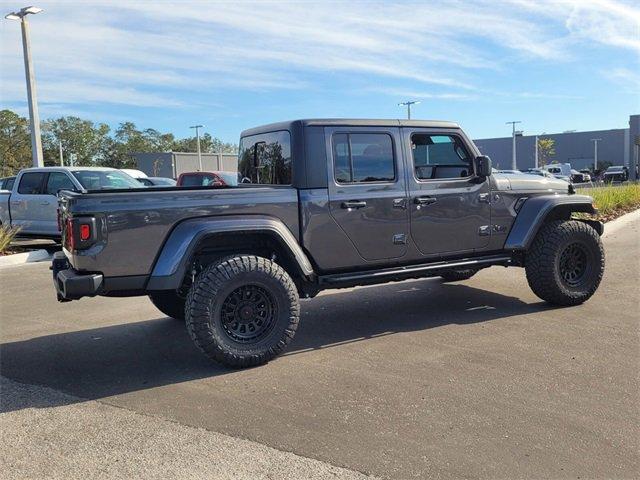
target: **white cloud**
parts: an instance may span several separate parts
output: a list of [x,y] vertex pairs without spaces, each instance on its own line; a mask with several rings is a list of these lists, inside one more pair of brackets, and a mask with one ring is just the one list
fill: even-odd
[[[286,2],[98,2],[89,3],[41,1],[45,12],[32,18],[33,49],[41,101],[51,104],[84,105],[114,104],[141,107],[182,108],[193,103],[192,96],[203,104],[214,105],[216,96],[229,89],[263,90],[317,88],[328,73],[349,74],[374,89],[384,85],[387,92],[398,91],[419,98],[467,99],[486,91],[476,81],[478,71],[509,70],[519,61],[562,62],[580,53],[582,46],[594,44],[640,52],[640,11],[629,3],[608,0],[552,1],[514,0],[499,3],[488,0],[444,1],[426,2]],[[1,96],[3,103],[22,101],[25,97],[19,26],[5,20],[0,27]],[[525,95],[564,98],[559,92],[529,93]]]
[[640,71],[634,71],[624,68],[616,68],[609,71],[603,71],[602,74],[613,82],[622,86],[632,93],[640,96]]

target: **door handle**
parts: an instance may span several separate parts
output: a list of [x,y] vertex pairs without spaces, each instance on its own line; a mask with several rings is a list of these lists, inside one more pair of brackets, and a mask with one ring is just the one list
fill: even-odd
[[360,201],[354,200],[356,201],[346,201],[341,204],[341,208],[346,209],[357,209],[366,207],[367,203],[364,201]]
[[420,206],[425,205],[429,205],[433,204],[437,202],[437,199],[434,197],[424,196],[420,196],[422,197],[415,197],[414,199],[414,203]]
[[41,206],[45,206],[50,205],[50,202],[49,201],[45,201],[40,203]]
[[406,209],[407,203],[405,198],[395,198],[397,199],[393,199],[393,208],[404,209]]

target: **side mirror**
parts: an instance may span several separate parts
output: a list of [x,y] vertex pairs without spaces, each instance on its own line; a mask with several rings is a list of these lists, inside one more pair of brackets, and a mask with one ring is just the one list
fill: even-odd
[[473,164],[475,175],[478,177],[486,178],[492,174],[492,164],[491,159],[487,156],[482,155],[474,158]]

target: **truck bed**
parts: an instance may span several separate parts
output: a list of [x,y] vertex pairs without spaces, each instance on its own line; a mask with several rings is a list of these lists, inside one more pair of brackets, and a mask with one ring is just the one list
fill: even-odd
[[[288,227],[295,238],[299,239],[298,193],[295,188],[283,186],[248,186],[246,187],[218,188],[197,187],[193,188],[151,188],[138,190],[88,191],[80,193],[64,191],[60,195],[60,205],[62,217],[90,215],[95,216],[103,234],[103,240],[85,251],[68,254],[72,266],[82,272],[100,271],[107,277],[115,277],[137,275],[149,275],[156,257],[171,230],[183,220],[206,217],[243,214],[268,215],[278,218]],[[99,267],[95,260],[99,254]]]

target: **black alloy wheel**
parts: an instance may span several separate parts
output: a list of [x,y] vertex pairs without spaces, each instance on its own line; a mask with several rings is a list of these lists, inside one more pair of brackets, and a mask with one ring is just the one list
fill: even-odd
[[578,243],[574,243],[567,246],[562,252],[559,257],[558,266],[560,275],[564,282],[568,287],[575,288],[580,286],[583,281],[587,278],[590,265],[589,258],[589,254],[584,245]]
[[223,329],[231,339],[242,343],[255,342],[268,334],[273,326],[274,319],[277,315],[277,307],[271,294],[262,287],[255,285],[243,285],[230,293],[223,302],[221,308],[221,317]]

